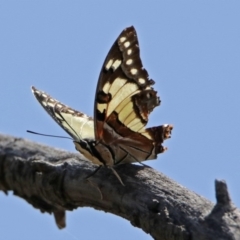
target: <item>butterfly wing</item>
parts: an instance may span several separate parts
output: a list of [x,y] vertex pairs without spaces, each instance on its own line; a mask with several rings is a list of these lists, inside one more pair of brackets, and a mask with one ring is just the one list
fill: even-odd
[[172,126],[168,125],[155,128],[144,129],[147,123],[149,115],[154,108],[160,104],[160,100],[153,88],[154,81],[149,79],[147,71],[143,68],[140,56],[139,46],[137,36],[134,27],[129,27],[122,32],[117,39],[110,50],[104,62],[99,78],[95,97],[94,116],[94,123],[95,137],[98,144],[96,147],[101,156],[105,153],[107,147],[109,154],[104,158],[111,157],[114,164],[142,161],[149,159],[155,159],[158,153],[164,152],[165,148],[161,145],[165,138],[170,136]]
[[94,133],[93,118],[89,117],[83,113],[75,110],[63,104],[57,100],[52,98],[51,96],[44,92],[36,89],[35,87],[32,87],[32,91],[37,100],[48,113],[75,141],[79,141],[82,139],[94,139]]
[[67,106],[52,98],[47,94],[33,87],[32,88],[33,93],[39,102],[50,115],[74,140],[75,147],[86,157],[95,164],[102,165],[111,166],[119,164],[143,161],[156,158],[157,154],[167,150],[162,145],[163,141],[171,136],[172,125],[164,125],[145,129],[148,120],[148,116],[156,106],[160,105],[160,100],[153,88],[154,81],[149,79],[147,71],[143,67],[140,57],[138,40],[135,29],[132,26],[124,30],[117,39],[110,50],[105,60],[100,74],[95,97],[94,116],[94,120],[86,115]]

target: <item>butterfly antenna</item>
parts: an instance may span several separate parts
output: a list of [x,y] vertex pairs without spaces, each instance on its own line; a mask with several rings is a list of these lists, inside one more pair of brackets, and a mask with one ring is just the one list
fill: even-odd
[[32,131],[28,130],[26,131],[29,133],[38,135],[50,137],[63,138],[73,140],[72,138],[64,136],[60,136],[54,135],[44,134]]

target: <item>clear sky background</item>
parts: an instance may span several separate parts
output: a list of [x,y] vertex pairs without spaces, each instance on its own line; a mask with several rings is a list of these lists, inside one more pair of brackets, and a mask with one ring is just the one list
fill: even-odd
[[[44,1],[1,1],[0,7],[0,132],[32,140],[70,151],[75,151],[72,141],[37,136],[26,133],[27,129],[49,134],[66,135],[62,129],[50,118],[33,97],[30,88],[31,84],[44,91],[67,105],[93,116],[94,95],[99,73],[106,55],[116,38],[124,28],[134,25],[138,34],[143,64],[152,79],[156,81],[155,88],[161,97],[162,103],[151,115],[148,127],[170,122],[174,127],[172,138],[164,144],[170,149],[155,160],[146,163],[183,185],[215,203],[214,179],[225,179],[235,204],[240,208],[240,148],[239,144],[240,128],[240,107],[240,1],[207,0],[195,1],[141,1],[137,0],[107,1]],[[53,216],[42,213],[11,193],[7,196],[0,192],[0,235],[3,240],[34,239],[58,240],[65,239],[133,239],[144,240],[152,238],[141,230],[133,227],[125,220],[106,213],[87,208],[83,208],[67,213],[67,229],[60,230],[56,227]]]

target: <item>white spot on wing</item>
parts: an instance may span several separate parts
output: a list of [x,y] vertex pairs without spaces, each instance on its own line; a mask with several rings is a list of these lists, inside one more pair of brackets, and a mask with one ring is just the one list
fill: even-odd
[[132,59],[128,59],[126,62],[127,65],[131,65],[133,62],[133,60]]
[[57,107],[61,108],[62,107],[63,107],[61,104],[57,103],[56,106]]
[[119,39],[121,43],[125,41],[126,39],[126,37],[122,37]]
[[139,78],[138,81],[140,84],[144,84],[146,82],[144,78]]
[[53,108],[55,106],[55,102],[50,102],[52,103],[48,102],[45,104]]
[[132,75],[138,74],[137,73],[138,71],[136,70],[138,69],[132,68],[130,71]]
[[130,42],[128,41],[124,43],[124,47],[126,48],[130,46]]
[[73,110],[69,109],[67,109],[67,112],[73,114],[75,112]]
[[127,52],[128,56],[129,55],[132,53],[132,49],[128,49]]

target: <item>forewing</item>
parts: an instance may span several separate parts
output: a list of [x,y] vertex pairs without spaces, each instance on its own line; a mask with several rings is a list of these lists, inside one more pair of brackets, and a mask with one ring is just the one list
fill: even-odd
[[[94,113],[95,119],[95,135],[97,140],[104,140],[104,124],[112,125],[112,119],[118,121],[131,130],[135,132],[142,130],[147,123],[149,114],[154,108],[160,104],[160,101],[156,91],[150,86],[154,84],[154,81],[149,79],[147,71],[143,68],[140,56],[139,45],[136,33],[134,27],[129,27],[122,32],[117,39],[110,50],[104,62],[100,75],[96,92]],[[129,133],[127,132],[121,132],[121,137],[127,137]]]
[[34,87],[32,87],[32,91],[34,95],[39,102],[42,106],[55,121],[74,139],[72,140],[78,141],[82,139],[94,139],[94,133],[93,118],[89,117],[83,113],[75,110],[63,104],[57,100],[52,98],[51,96],[42,91],[38,90]]
[[139,45],[136,32],[133,27],[129,27],[122,32],[117,39],[110,50],[104,62],[100,75],[96,92],[94,115],[95,136],[97,141],[108,146],[114,156],[115,164],[142,161],[156,158],[157,154],[166,150],[161,145],[165,138],[163,136],[166,128],[157,128],[158,138],[150,130],[145,128],[148,121],[148,117],[151,112],[156,106],[160,105],[160,100],[153,88],[154,81],[149,78],[147,71],[143,67],[140,57]]

